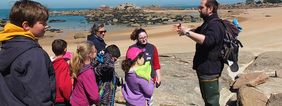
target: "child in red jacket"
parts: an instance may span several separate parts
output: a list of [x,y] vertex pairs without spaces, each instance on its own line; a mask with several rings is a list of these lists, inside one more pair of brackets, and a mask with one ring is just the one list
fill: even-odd
[[52,50],[56,56],[55,57],[53,63],[52,61],[55,70],[56,84],[56,91],[55,106],[58,105],[62,106],[62,105],[66,106],[70,106],[70,97],[72,89],[72,84],[71,79],[69,66],[67,62],[64,58],[63,56],[65,55],[67,48],[67,42],[61,39],[57,39],[53,41],[52,46]]

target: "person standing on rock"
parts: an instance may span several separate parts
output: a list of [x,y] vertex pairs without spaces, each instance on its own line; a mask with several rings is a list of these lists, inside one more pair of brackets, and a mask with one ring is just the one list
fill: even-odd
[[[153,44],[149,43],[148,42],[148,35],[145,29],[141,28],[137,28],[131,33],[130,38],[131,40],[136,41],[136,43],[132,45],[128,48],[128,50],[133,47],[136,47],[140,49],[144,50],[144,57],[146,62],[149,61],[151,66],[151,77],[155,80],[153,80],[156,85],[157,89],[161,84],[161,80],[160,67],[159,57],[157,49]],[[152,97],[150,101],[152,105]]]
[[97,54],[98,53],[103,50],[105,49],[106,45],[105,40],[104,42],[104,38],[106,31],[106,30],[104,26],[104,24],[100,23],[94,23],[92,27],[90,32],[91,34],[87,36],[87,41],[89,41],[93,42],[97,50]]
[[219,106],[219,96],[220,98],[219,89],[219,84],[218,79],[221,75],[224,65],[223,61],[221,61],[220,56],[219,57],[222,43],[223,45],[223,39],[225,35],[224,28],[223,24],[219,21],[219,18],[217,12],[218,7],[219,3],[215,0],[201,0],[201,3],[198,10],[200,14],[200,16],[204,21],[204,23],[199,27],[195,29],[186,28],[180,24],[176,25],[174,25],[174,30],[178,32],[178,34],[187,36],[196,42],[196,50],[193,61],[193,69],[196,70],[197,75],[199,80],[199,84],[202,96],[204,100],[205,104],[205,106]]

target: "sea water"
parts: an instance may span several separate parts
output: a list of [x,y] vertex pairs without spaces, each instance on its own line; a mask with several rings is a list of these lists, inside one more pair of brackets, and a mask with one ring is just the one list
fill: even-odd
[[[91,27],[93,26],[93,22],[87,22],[86,18],[83,16],[54,16],[50,15],[47,23],[51,28],[52,29],[72,30],[73,31],[90,31]],[[127,28],[129,28],[124,25],[107,25],[105,26],[107,30],[108,31],[112,31],[121,30]],[[48,10],[51,11],[72,11],[81,10],[90,9],[88,8],[52,8]],[[9,17],[9,15],[10,9],[0,9],[0,19],[8,19]],[[49,20],[65,20],[65,22],[55,22],[49,23]],[[183,6],[181,7],[183,9],[187,8],[191,8],[191,6]],[[179,6],[178,7],[180,8]]]

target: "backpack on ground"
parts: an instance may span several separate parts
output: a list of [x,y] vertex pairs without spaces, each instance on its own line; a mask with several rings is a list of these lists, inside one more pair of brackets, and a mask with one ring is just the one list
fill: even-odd
[[238,38],[240,31],[242,31],[242,29],[239,25],[237,19],[234,19],[232,24],[230,21],[226,20],[220,20],[220,21],[223,25],[225,28],[225,34],[223,43],[222,48],[220,52],[223,62],[229,66],[232,72],[237,72],[239,68],[238,63],[239,46],[240,47],[244,47]]

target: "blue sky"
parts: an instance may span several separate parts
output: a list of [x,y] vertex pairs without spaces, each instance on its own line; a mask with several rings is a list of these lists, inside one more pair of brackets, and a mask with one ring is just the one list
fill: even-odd
[[[133,3],[137,5],[137,6],[141,6],[153,4],[158,5],[165,6],[170,5],[174,5],[179,6],[177,5],[186,6],[194,6],[199,4],[200,0],[35,0],[33,1],[37,1],[41,3],[49,8],[94,8],[103,5],[115,6],[119,4],[128,2],[129,3]],[[11,8],[11,7],[16,0],[0,0],[0,9],[7,9]],[[219,0],[217,1],[224,4],[228,3],[232,3],[243,2],[246,0]]]

